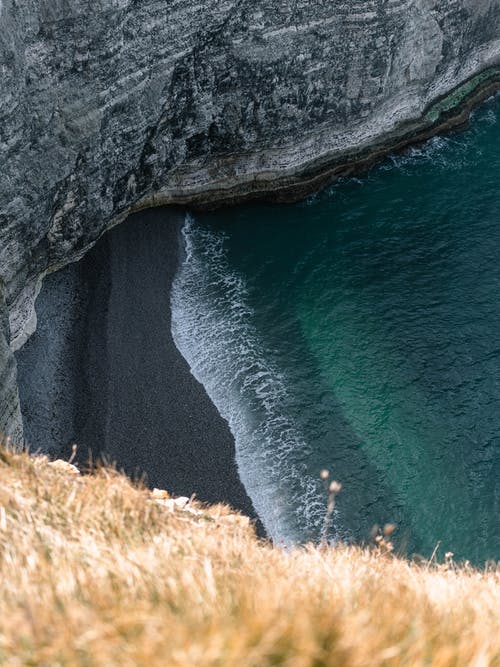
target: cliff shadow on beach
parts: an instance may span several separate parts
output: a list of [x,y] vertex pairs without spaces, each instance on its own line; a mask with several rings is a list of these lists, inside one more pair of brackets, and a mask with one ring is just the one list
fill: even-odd
[[[27,440],[31,449],[55,456],[68,455],[73,441],[78,445],[78,459],[81,464],[104,459],[136,478],[143,478],[149,486],[164,488],[174,495],[196,495],[198,499],[209,503],[226,502],[256,520],[255,510],[239,478],[235,458],[234,440],[226,421],[221,417],[174,344],[171,333],[170,290],[180,259],[183,211],[179,209],[150,209],[136,214],[104,236],[82,261],[48,277],[37,303],[39,329],[18,355],[19,381]],[[257,519],[258,533],[263,535],[263,528]]]

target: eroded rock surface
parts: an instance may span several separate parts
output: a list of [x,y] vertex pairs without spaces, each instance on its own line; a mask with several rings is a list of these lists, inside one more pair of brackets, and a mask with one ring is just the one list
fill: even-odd
[[35,325],[33,302],[43,274],[78,258],[104,231],[138,207],[168,202],[207,204],[257,195],[293,198],[327,181],[316,178],[336,164],[354,162],[374,145],[397,145],[399,136],[412,136],[432,102],[472,77],[497,65],[500,52],[500,0],[207,0],[203,3],[169,0],[0,0],[0,272],[10,319],[10,331],[6,331],[4,308],[0,338],[0,426],[19,433],[19,411],[15,404],[15,367],[6,346],[19,347]]
[[9,345],[9,332],[8,311],[5,303],[2,283],[0,282],[0,434],[16,443],[20,441],[22,437],[22,423],[17,382],[17,377],[15,360]]

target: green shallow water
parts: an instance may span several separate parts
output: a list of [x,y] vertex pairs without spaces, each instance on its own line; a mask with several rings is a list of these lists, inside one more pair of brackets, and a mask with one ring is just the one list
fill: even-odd
[[292,206],[248,206],[202,216],[188,222],[185,231],[188,252],[174,291],[174,331],[177,343],[232,429],[236,439],[241,476],[271,534],[280,541],[317,539],[322,522],[324,501],[318,479],[319,470],[326,467],[344,484],[331,535],[363,541],[374,523],[393,521],[398,525],[398,548],[429,555],[439,541],[441,554],[449,550],[476,563],[500,558],[500,153],[500,101],[497,96],[475,113],[470,130],[435,140],[404,157],[393,158],[363,178],[346,180],[303,204]]

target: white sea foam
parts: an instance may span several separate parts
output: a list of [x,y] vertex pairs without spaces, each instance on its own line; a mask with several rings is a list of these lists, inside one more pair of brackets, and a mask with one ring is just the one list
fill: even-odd
[[275,541],[287,544],[317,532],[324,513],[324,501],[317,482],[309,476],[305,467],[294,459],[294,454],[305,449],[306,443],[285,407],[289,399],[286,379],[272,360],[272,353],[265,349],[253,323],[253,312],[249,302],[247,286],[242,278],[230,268],[227,259],[224,234],[199,226],[192,217],[188,216],[183,231],[186,255],[172,290],[172,327],[175,343],[190,365],[193,375],[202,383],[221,414],[228,422],[236,441],[236,456],[241,478],[269,534]]
[[388,161],[380,168],[384,170],[391,169],[395,167],[404,171],[412,169],[424,163],[430,163],[444,170],[455,169],[465,166],[470,167],[476,157],[482,153],[477,140],[477,135],[483,132],[485,127],[495,125],[498,120],[498,112],[495,105],[498,96],[493,96],[483,105],[471,113],[471,125],[466,132],[457,132],[434,136],[421,146],[409,148],[404,154],[389,156]]

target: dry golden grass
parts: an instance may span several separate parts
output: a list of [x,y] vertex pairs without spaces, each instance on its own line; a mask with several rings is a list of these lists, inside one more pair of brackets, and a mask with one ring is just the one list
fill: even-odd
[[46,459],[0,452],[0,562],[2,581],[0,600],[0,665],[168,666],[295,667],[421,665],[483,667],[500,664],[500,573],[418,565],[358,548],[319,549],[311,547],[285,551],[257,541],[248,522],[223,507],[197,508],[197,513],[169,508],[169,502],[136,488],[113,471],[104,471],[83,478],[48,464]]

